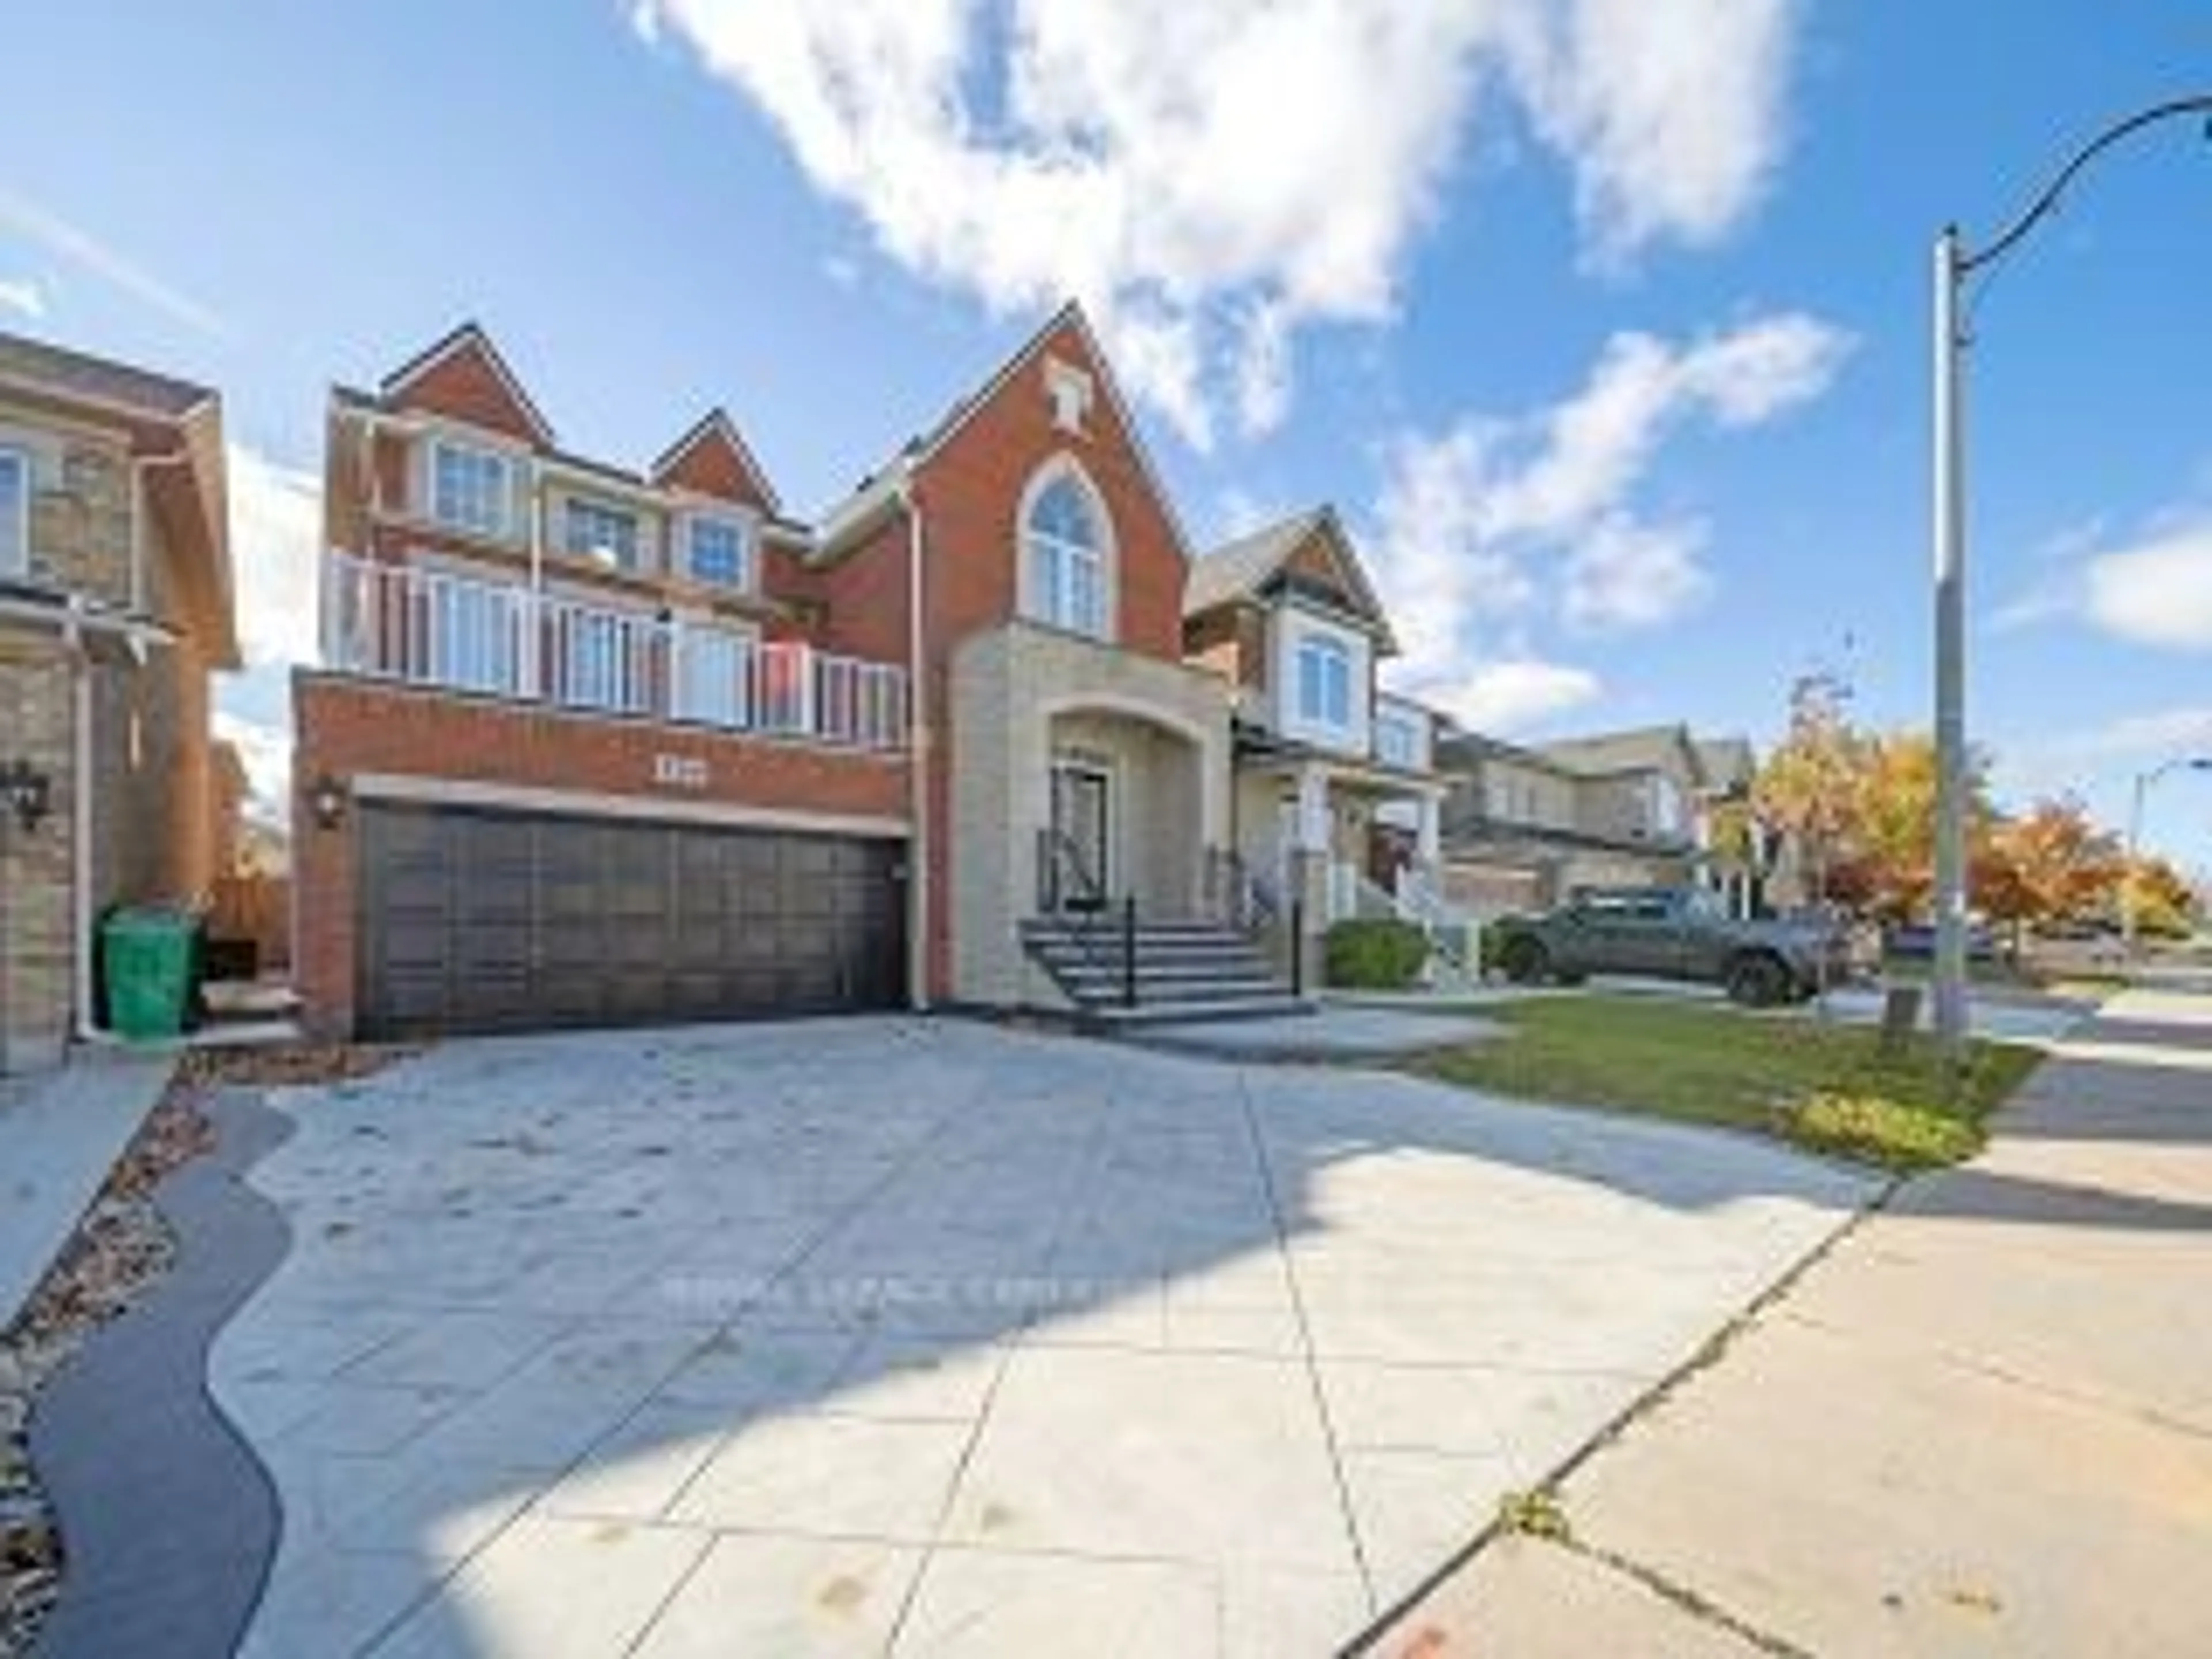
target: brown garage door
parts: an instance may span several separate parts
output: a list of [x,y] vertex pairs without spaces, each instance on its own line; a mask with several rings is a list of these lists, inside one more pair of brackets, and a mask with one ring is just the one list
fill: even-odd
[[373,804],[360,810],[360,1018],[365,1035],[389,1036],[700,1020],[896,1006],[904,997],[902,843],[844,836],[591,819],[536,814]]

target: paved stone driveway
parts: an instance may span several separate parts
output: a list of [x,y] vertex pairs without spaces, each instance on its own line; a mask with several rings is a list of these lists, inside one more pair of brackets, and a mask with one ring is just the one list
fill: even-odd
[[217,1343],[211,1383],[271,1468],[285,1510],[283,1544],[247,1653],[495,1656],[1286,1656],[1324,1653],[1411,1587],[1491,1513],[1501,1492],[1536,1480],[1832,1229],[1866,1188],[1859,1179],[1743,1139],[1487,1102],[1398,1077],[1310,1069],[1252,1069],[957,1023],[888,1019],[450,1044],[362,1083],[279,1097],[301,1132],[254,1174],[294,1223],[294,1254]]

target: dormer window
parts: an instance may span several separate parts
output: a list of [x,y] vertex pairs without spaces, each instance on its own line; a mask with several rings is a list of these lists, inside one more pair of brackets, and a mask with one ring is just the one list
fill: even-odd
[[738,591],[749,591],[755,587],[753,541],[750,526],[740,518],[695,514],[685,521],[686,568],[693,580]]
[[513,461],[500,451],[441,437],[432,441],[430,463],[432,516],[437,523],[468,533],[498,539],[508,539],[514,532],[514,479]]
[[31,466],[28,453],[19,448],[0,447],[0,578],[19,578],[28,574],[30,548]]
[[1097,639],[1110,638],[1111,537],[1103,506],[1078,467],[1065,460],[1050,465],[1033,480],[1025,498],[1021,524],[1023,612],[1035,620]]
[[626,571],[639,568],[640,523],[635,512],[576,497],[565,504],[562,546],[565,552]]

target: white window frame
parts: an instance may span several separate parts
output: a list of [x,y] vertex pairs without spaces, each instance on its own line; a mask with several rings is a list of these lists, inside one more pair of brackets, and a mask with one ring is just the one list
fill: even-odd
[[[700,621],[685,617],[674,629],[673,671],[671,687],[674,719],[732,730],[749,730],[757,724],[760,634],[757,629]],[[700,697],[697,673],[719,657],[723,659],[715,683],[722,689],[716,696]]]
[[[1332,635],[1309,631],[1301,634],[1293,648],[1293,696],[1297,719],[1301,726],[1335,734],[1347,733],[1352,727],[1356,701],[1352,689],[1353,652],[1347,642]],[[1334,707],[1330,691],[1340,692],[1341,708]],[[1313,703],[1309,703],[1309,690],[1317,693]]]
[[14,523],[5,528],[10,532],[11,552],[6,544],[0,544],[0,578],[27,578],[32,563],[31,532],[34,485],[33,461],[29,449],[17,444],[0,444],[0,463],[13,463],[17,473],[19,496],[13,516]]
[[[447,433],[434,433],[428,437],[426,468],[426,516],[440,526],[495,541],[513,541],[516,533],[517,458],[502,448]],[[498,504],[497,523],[489,526],[447,514],[441,484],[441,463],[448,456],[489,463],[496,467],[499,486],[494,495]]]
[[[590,495],[570,493],[562,499],[560,550],[564,556],[599,564],[610,563],[601,554],[611,554],[612,568],[634,573],[643,569],[645,562],[645,526],[642,514],[635,508],[618,505]],[[580,515],[596,515],[604,520],[626,522],[629,527],[627,550],[616,541],[579,542],[577,531]]]
[[[1057,455],[1034,472],[1020,500],[1016,524],[1019,609],[1024,618],[1109,644],[1116,636],[1118,552],[1114,526],[1104,499],[1081,465],[1070,456]],[[1062,482],[1072,485],[1084,496],[1097,533],[1098,545],[1093,549],[1032,527],[1036,510],[1046,491]],[[1092,611],[1087,616],[1078,601],[1079,566],[1091,564]]]
[[[684,573],[689,579],[701,585],[737,592],[753,592],[758,586],[758,540],[756,525],[749,517],[739,514],[693,511],[685,514],[683,521]],[[734,579],[702,574],[697,567],[696,537],[702,528],[729,532],[736,539],[738,549],[738,569]]]
[[1421,742],[1418,718],[1407,711],[1388,706],[1377,709],[1374,718],[1376,757],[1382,763],[1408,769],[1418,769],[1421,763]]

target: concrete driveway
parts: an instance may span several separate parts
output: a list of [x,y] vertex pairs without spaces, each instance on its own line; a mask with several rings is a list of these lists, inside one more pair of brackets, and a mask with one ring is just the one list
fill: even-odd
[[293,1254],[217,1341],[210,1384],[270,1469],[284,1508],[283,1546],[246,1652],[483,1656],[1289,1656],[1326,1653],[1416,1584],[1516,1488],[1551,1469],[1836,1227],[1869,1188],[1861,1177],[1730,1135],[1499,1103],[1400,1077],[1307,1068],[1251,1068],[957,1023],[889,1019],[450,1044],[360,1083],[277,1096],[301,1130],[252,1176],[292,1220]]

